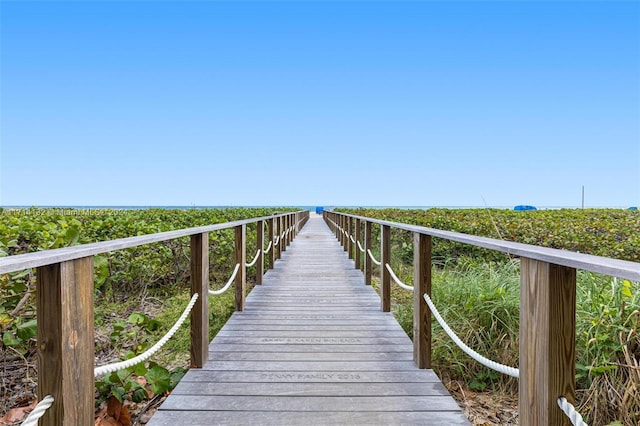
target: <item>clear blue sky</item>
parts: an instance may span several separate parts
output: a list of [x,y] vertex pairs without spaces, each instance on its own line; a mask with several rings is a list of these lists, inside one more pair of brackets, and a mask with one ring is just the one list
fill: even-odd
[[436,2],[342,2],[96,1],[72,2],[1,1],[1,90],[0,205],[385,205],[510,206],[521,203],[542,206],[580,206],[583,184],[587,206],[627,206],[640,204],[640,1]]

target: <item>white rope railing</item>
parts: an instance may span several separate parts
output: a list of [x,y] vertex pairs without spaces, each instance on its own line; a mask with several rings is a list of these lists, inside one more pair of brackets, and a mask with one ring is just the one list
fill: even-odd
[[225,285],[225,286],[218,290],[213,290],[209,289],[208,292],[209,295],[219,295],[223,293],[230,287],[234,280],[238,272],[240,267],[240,263],[237,263],[231,276]]
[[574,426],[589,426],[583,420],[582,416],[576,411],[574,406],[570,403],[569,403],[565,397],[558,397],[557,403],[560,408],[565,414],[569,419]]
[[370,249],[368,249],[367,252],[371,260],[375,265],[379,266],[381,265],[381,261],[376,260],[372,253]]
[[158,342],[145,352],[133,358],[123,361],[101,366],[94,369],[94,377],[96,377],[133,366],[146,360],[159,350],[175,333],[186,319],[198,298],[200,296],[196,292],[192,297],[184,311],[178,320],[174,325]]
[[263,254],[265,254],[265,255],[269,253],[272,248],[272,247],[273,242],[271,241],[270,241],[268,246],[266,250],[263,250]]
[[254,265],[257,261],[260,255],[261,251],[262,250],[258,249],[255,255],[255,256],[251,262],[247,263],[245,263],[245,266],[248,268]]
[[357,243],[357,245],[358,247],[361,252],[364,253],[365,251],[365,250],[362,246],[359,240]]
[[54,396],[48,395],[43,398],[29,414],[21,424],[21,426],[37,426],[39,420],[45,413],[47,409],[51,407],[54,401]]
[[413,291],[414,287],[406,284],[401,281],[396,275],[388,263],[386,263],[385,266],[386,268],[389,272],[394,282],[401,287],[407,290]]
[[423,297],[434,316],[443,329],[452,340],[466,353],[475,360],[485,366],[501,373],[514,377],[519,378],[519,369],[503,365],[488,359],[479,354],[470,348],[459,339],[458,337],[450,328],[440,315],[428,294],[424,293]]
[[280,240],[280,236],[277,236],[275,239],[273,245],[274,243],[274,246],[278,245],[278,244]]
[[286,231],[283,231],[280,237],[282,240],[286,235]]
[[356,244],[356,241],[354,237],[350,235],[349,236],[349,237],[353,244]]

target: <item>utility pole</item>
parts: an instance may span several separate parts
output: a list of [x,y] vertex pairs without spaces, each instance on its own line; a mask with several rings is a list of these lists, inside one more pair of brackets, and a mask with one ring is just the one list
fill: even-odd
[[584,189],[584,185],[582,185],[582,209],[584,209],[584,198],[585,194]]

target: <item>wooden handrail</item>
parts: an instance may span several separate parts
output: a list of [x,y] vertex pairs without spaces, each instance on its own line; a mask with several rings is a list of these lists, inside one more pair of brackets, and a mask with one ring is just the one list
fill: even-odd
[[[93,424],[94,410],[94,321],[93,298],[94,290],[93,255],[185,237],[191,237],[190,248],[191,295],[198,293],[199,297],[191,312],[191,367],[202,367],[208,358],[208,342],[209,232],[233,228],[235,232],[235,261],[241,265],[234,281],[236,295],[235,302],[237,310],[244,310],[246,275],[246,225],[257,222],[257,246],[262,249],[263,232],[262,227],[267,223],[269,238],[273,237],[275,223],[280,225],[286,221],[295,226],[288,238],[289,243],[310,216],[308,210],[243,220],[94,243],[0,258],[0,275],[36,267],[36,282],[38,373],[38,397],[41,401],[46,395],[52,395],[55,401],[39,421],[39,425],[58,425],[69,426]],[[257,274],[263,274],[264,259],[261,254],[256,269]],[[269,258],[268,267],[273,269],[275,246]],[[283,238],[281,247],[285,247]],[[261,282],[261,275],[256,281]]]
[[583,270],[635,281],[640,281],[640,263],[563,250],[501,240],[442,230],[415,225],[382,220],[343,213],[329,212],[329,213],[358,219],[383,226],[388,226],[398,229],[462,243],[519,256]]
[[215,231],[232,228],[257,222],[263,220],[286,217],[291,213],[284,213],[276,215],[235,221],[171,231],[99,242],[37,252],[4,257],[0,257],[0,274],[8,273],[47,265],[86,257],[123,249],[185,237]]
[[[390,258],[390,227],[414,233],[414,322],[413,327],[414,361],[419,368],[431,368],[431,314],[421,295],[431,293],[431,238],[435,237],[520,256],[520,266],[519,404],[520,424],[524,426],[551,425],[568,425],[568,420],[555,403],[559,397],[565,397],[570,403],[575,403],[575,340],[576,272],[579,269],[640,282],[640,263],[488,238],[325,210],[323,215],[330,227],[335,230],[342,245],[348,247],[344,235],[337,230],[334,223],[344,227],[345,220],[355,219],[365,223],[365,250],[371,249],[371,224],[380,224],[381,262],[381,309],[388,312],[390,304],[388,271],[385,267]],[[369,256],[365,256],[365,284],[371,284],[371,263]]]

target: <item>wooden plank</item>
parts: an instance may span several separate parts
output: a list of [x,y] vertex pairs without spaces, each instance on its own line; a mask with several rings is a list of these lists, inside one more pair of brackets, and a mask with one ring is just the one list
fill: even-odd
[[210,352],[210,359],[213,361],[312,361],[331,361],[335,362],[360,361],[412,361],[413,359],[410,353],[406,352],[343,352],[342,353],[321,351],[317,353],[307,352],[289,352],[285,349],[278,352],[273,351],[269,352],[257,351],[247,351],[240,353],[233,351],[225,351],[223,344],[220,350]]
[[519,398],[520,424],[525,426],[532,425],[570,425],[568,419],[556,404],[557,397],[564,396],[573,403],[575,399],[575,314],[576,292],[576,269],[523,258],[521,262],[520,343],[520,367]]
[[448,396],[448,392],[441,383],[436,382],[424,383],[347,383],[335,382],[313,383],[291,383],[287,382],[265,383],[225,383],[223,387],[216,383],[209,382],[205,383],[182,381],[172,392],[177,395],[216,395],[220,396],[229,395],[260,396],[286,396],[290,397],[297,396]]
[[418,383],[439,382],[438,378],[432,370],[390,371],[361,371],[357,372],[341,371],[324,371],[319,374],[309,374],[309,372],[299,371],[295,372],[289,371],[229,371],[196,369],[188,372],[183,381],[222,383],[269,383],[273,382],[280,383],[320,383],[327,382],[350,383]]
[[207,360],[208,354],[209,326],[208,300],[209,280],[209,233],[203,233],[191,236],[190,247],[191,258],[190,263],[191,296],[197,293],[199,297],[192,309],[190,322],[191,332],[190,356],[192,368],[201,368]]
[[350,325],[333,322],[329,324],[319,324],[315,323],[297,324],[294,321],[287,324],[268,322],[258,323],[259,324],[246,322],[241,323],[236,321],[225,325],[223,329],[225,332],[244,331],[310,331],[317,332],[348,331],[374,331],[378,332],[383,331],[403,331],[398,325],[388,324],[390,325],[368,324],[362,323],[362,325]]
[[414,361],[419,368],[431,368],[431,341],[432,335],[431,314],[427,305],[423,297],[425,293],[431,296],[432,285],[431,284],[431,236],[414,233],[414,265],[413,324]]
[[211,344],[209,348],[210,353],[217,352],[259,352],[263,353],[274,352],[300,353],[304,352],[315,353],[364,353],[368,354],[375,353],[383,353],[387,354],[394,353],[411,352],[412,348],[410,342],[395,344],[380,345],[370,344],[321,344],[254,344],[232,343],[217,343]]
[[284,331],[272,330],[228,330],[223,329],[218,332],[217,336],[224,337],[240,337],[269,338],[273,337],[278,338],[378,338],[381,334],[386,337],[404,339],[407,337],[405,332],[400,328],[390,330],[386,330],[382,333],[378,330],[332,330],[334,331],[321,330],[317,331],[313,330],[288,330]]
[[56,400],[40,421],[40,425],[66,425],[93,424],[93,414],[94,410],[93,393],[86,390],[94,388],[94,353],[93,276],[93,257],[88,257],[37,268],[38,350],[38,395],[40,399],[47,395],[52,395]]
[[304,361],[291,362],[283,361],[264,361],[260,362],[240,361],[222,361],[212,360],[202,368],[209,370],[259,371],[324,371],[396,371],[411,370],[416,367],[412,361],[392,361],[384,362],[366,361],[362,362],[358,361],[314,361],[310,362]]
[[353,337],[296,337],[239,337],[231,335],[229,336],[216,336],[212,343],[217,344],[251,344],[255,345],[262,344],[289,344],[312,345],[321,344],[342,345],[346,344],[351,345],[385,345],[410,344],[411,341],[406,336],[402,338],[391,338],[383,336],[369,338]]
[[212,424],[253,425],[259,424],[272,425],[316,425],[320,418],[323,425],[365,425],[414,424],[442,426],[469,425],[468,419],[460,412],[436,411],[426,413],[425,411],[413,412],[337,412],[325,411],[321,412],[313,411],[304,412],[282,411],[278,412],[268,411],[252,411],[239,413],[235,411],[162,411],[157,412],[148,424],[152,426],[174,426],[178,424],[187,424],[191,426],[208,426]]
[[[359,419],[366,424],[376,423],[372,419],[385,419],[388,424],[401,423],[403,419],[412,419],[413,423],[428,424],[435,419],[441,424],[469,424],[432,370],[418,370],[413,360],[413,344],[391,314],[380,310],[378,296],[371,287],[362,285],[363,276],[319,217],[311,219],[276,265],[264,275],[263,284],[255,288],[247,298],[244,311],[234,313],[209,346],[209,360],[203,369],[191,369],[149,424],[160,422],[162,413],[181,413],[180,422],[228,423],[237,424],[250,417],[253,423],[300,424],[300,416],[288,417],[287,413],[314,414],[305,422],[324,423],[328,415],[343,420]],[[208,413],[206,419],[197,415],[204,411]]]
[[303,398],[297,397],[282,398],[277,396],[237,396],[175,395],[163,404],[162,409],[199,410],[209,410],[213,411],[222,409],[232,411],[316,411],[320,410],[336,412],[343,411],[418,411],[428,407],[433,411],[455,411],[460,409],[451,396],[388,396],[384,398],[366,396],[352,397],[323,397],[307,396]]

